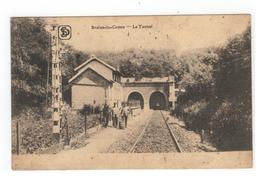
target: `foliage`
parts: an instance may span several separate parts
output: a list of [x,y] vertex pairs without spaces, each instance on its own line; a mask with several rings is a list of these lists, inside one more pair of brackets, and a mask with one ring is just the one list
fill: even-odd
[[[17,139],[16,132],[16,123],[19,122],[20,136],[20,154],[31,153],[52,153],[62,149],[63,140],[66,138],[66,130],[68,129],[68,133],[69,137],[72,141],[79,136],[84,133],[85,124],[84,126],[85,119],[83,115],[76,111],[72,111],[69,106],[66,105],[64,109],[64,117],[66,117],[66,121],[64,118],[62,120],[61,141],[58,145],[52,142],[52,125],[53,121],[52,121],[50,113],[45,114],[45,112],[39,112],[39,108],[27,108],[27,110],[23,110],[19,115],[19,118],[13,118],[12,123],[12,152],[16,154],[16,145],[17,147],[16,140]],[[87,129],[91,128],[95,126],[99,123],[99,114],[90,114],[87,119]],[[67,122],[68,128],[66,129],[65,122]],[[70,145],[74,145],[73,143]]]
[[42,149],[49,147],[53,145],[52,140],[52,121],[50,117],[52,115],[49,113],[45,113],[44,111],[40,112],[38,108],[27,108],[20,112],[19,117],[15,118],[13,118],[12,123],[12,152],[16,152],[16,137],[17,139],[16,132],[16,125],[17,121],[19,123],[20,135],[20,153],[33,153],[37,150]]
[[242,150],[247,150],[252,149],[252,119],[251,114],[246,113],[252,109],[245,109],[245,107],[242,102],[232,103],[228,100],[224,100],[220,105],[217,110],[213,115],[211,119],[213,126],[212,124],[213,137],[217,140],[215,141],[220,150],[235,150],[233,149]]
[[[47,82],[50,84],[51,80],[51,75],[48,80],[47,79],[47,73],[51,74],[51,67],[48,68],[48,61],[50,65],[51,52],[50,54],[50,33],[46,29],[46,24],[44,20],[39,18],[12,18],[11,23],[11,72],[12,80],[11,78],[12,98],[12,111],[14,115],[19,113],[22,109],[29,107],[37,107],[45,109],[48,101],[50,104],[50,93],[51,89],[49,85],[47,89]],[[64,49],[66,53],[62,59],[62,77],[63,83],[64,99],[68,101],[70,96],[68,81],[74,74],[73,69],[84,61],[90,57],[86,53],[76,50],[70,46],[63,44]]]
[[[51,67],[49,67],[51,55],[50,40],[50,34],[46,29],[46,24],[44,20],[39,18],[11,18],[11,79],[12,101],[12,144],[13,152],[15,152],[16,140],[15,124],[18,120],[21,128],[21,153],[32,153],[39,152],[41,149],[53,147],[52,138],[52,125],[51,114],[47,110],[50,105],[51,86],[47,87],[47,83],[51,84],[51,76],[46,76],[51,74]],[[65,98],[68,88],[68,79],[74,74],[72,70],[88,57],[88,55],[82,52],[76,50],[69,46],[63,45],[67,52],[67,53],[63,58],[62,68],[63,84],[64,85],[63,89],[65,92]],[[71,124],[70,129],[78,128],[79,126],[72,124],[77,124],[82,126],[82,122],[77,123],[73,121]],[[92,125],[94,124],[90,123],[88,124]]]
[[90,112],[93,112],[93,108],[94,109],[92,105],[88,105],[86,103],[80,111],[80,113],[84,115],[88,115],[92,113]]
[[[64,110],[64,116],[65,116],[67,120],[69,137],[70,138],[72,139],[75,138],[81,134],[85,131],[85,115],[87,115],[86,124],[87,129],[91,128],[97,125],[98,123],[99,118],[99,114],[94,114],[96,113],[91,112],[88,114],[84,114],[86,113],[82,110],[86,110],[87,109],[83,109],[79,111],[72,110],[69,106],[66,106],[66,110]],[[65,136],[66,130],[67,129],[63,128],[62,133],[63,139]],[[90,108],[90,106],[86,106],[86,108]],[[63,123],[65,122],[64,120]]]
[[95,106],[90,104],[86,104],[82,107],[83,108],[79,110],[79,113],[83,115],[98,114],[101,112],[101,107],[102,106],[98,105]]
[[43,20],[36,18],[12,18],[11,21],[11,71],[12,107],[13,113],[18,113],[20,109],[22,109],[25,107],[34,107],[41,106],[45,101],[46,94],[47,72],[47,62],[50,56],[49,43],[49,35],[45,28],[45,24]]
[[[252,148],[252,117],[251,94],[251,48],[250,25],[243,34],[231,38],[223,47],[217,48],[209,52],[205,52],[202,55],[197,53],[183,57],[185,63],[190,63],[191,65],[187,64],[184,76],[180,83],[181,86],[185,87],[186,92],[179,96],[177,101],[178,105],[175,111],[175,113],[183,117],[188,127],[199,131],[203,129],[211,133],[214,140],[212,141],[222,150],[247,150]],[[190,62],[185,61],[185,58],[191,58]]]
[[95,53],[99,58],[119,69],[123,76],[128,77],[134,77],[139,80],[142,77],[161,77],[173,75],[175,77],[176,83],[182,79],[183,74],[182,70],[183,70],[182,66],[183,66],[181,61],[176,55],[175,50],[147,50],[133,49],[129,49],[123,51],[114,53],[112,52],[97,52]]
[[218,51],[220,60],[215,66],[214,79],[215,77],[215,92],[216,98],[219,103],[219,108],[216,112],[213,117],[213,123],[214,121],[219,128],[214,130],[219,137],[220,146],[230,149],[226,147],[229,143],[229,147],[239,149],[251,149],[252,141],[252,106],[251,83],[251,36],[250,25],[243,34],[235,36],[234,38],[230,39],[226,45]]

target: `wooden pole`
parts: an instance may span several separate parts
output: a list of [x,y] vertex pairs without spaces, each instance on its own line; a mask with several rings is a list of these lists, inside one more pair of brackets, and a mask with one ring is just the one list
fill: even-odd
[[17,139],[16,143],[17,141],[17,145],[16,148],[17,146],[16,151],[18,156],[20,152],[20,134],[19,123],[17,120],[16,125],[16,135]]
[[[47,74],[46,89],[46,107],[48,107],[48,93],[49,83],[49,79],[50,65],[49,57],[51,57],[52,53],[51,46],[49,48],[49,52],[50,50],[47,60]],[[49,35],[49,43],[51,44],[52,40],[51,37],[53,36]]]
[[68,122],[68,118],[66,116],[66,127],[65,125],[66,131],[66,145],[69,145],[70,141],[69,136],[69,129],[68,124],[69,126]]
[[51,62],[52,78],[52,109],[53,129],[53,139],[54,143],[58,143],[60,141],[61,123],[62,112],[61,108],[62,104],[62,86],[61,81],[62,83],[61,70],[61,54],[59,46],[60,41],[59,43],[58,30],[58,26],[54,25],[52,26],[51,37],[51,42],[52,58]]
[[87,115],[85,111],[84,122],[85,136],[87,133]]

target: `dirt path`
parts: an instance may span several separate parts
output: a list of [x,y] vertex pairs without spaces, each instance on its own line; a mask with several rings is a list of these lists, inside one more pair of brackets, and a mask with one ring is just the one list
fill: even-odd
[[[110,146],[118,142],[118,141],[130,139],[133,134],[138,133],[138,132],[143,126],[146,122],[150,116],[151,111],[142,111],[139,115],[132,117],[129,118],[128,123],[128,128],[122,129],[118,129],[110,127],[101,130],[97,133],[87,139],[87,145],[84,147],[78,149],[70,150],[66,150],[59,153],[58,154],[58,155],[69,154],[74,154],[79,153],[83,155],[85,154],[83,153],[105,153],[110,152],[108,153],[113,153],[113,150],[110,150]],[[120,153],[120,150],[116,151]]]

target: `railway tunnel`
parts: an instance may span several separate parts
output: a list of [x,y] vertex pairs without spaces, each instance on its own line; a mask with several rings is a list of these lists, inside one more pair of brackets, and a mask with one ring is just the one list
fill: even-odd
[[154,92],[153,92],[150,97],[149,101],[149,105],[150,109],[161,110],[165,110],[166,108],[166,98],[164,94],[158,91]]
[[144,107],[144,99],[142,95],[138,92],[133,92],[128,96],[128,100],[127,101],[130,106],[141,107],[142,110]]

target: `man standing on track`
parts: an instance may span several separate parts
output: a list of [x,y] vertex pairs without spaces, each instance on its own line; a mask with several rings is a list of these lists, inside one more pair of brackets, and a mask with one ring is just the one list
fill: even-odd
[[122,103],[122,108],[121,112],[122,120],[123,120],[125,124],[125,128],[127,128],[127,124],[129,112],[129,109],[126,103]]
[[113,114],[113,120],[114,118],[113,123],[113,125],[116,129],[118,127],[119,119],[119,117],[120,111],[117,103],[114,103]]
[[107,127],[108,126],[109,118],[109,107],[105,102],[103,109],[103,114],[105,123],[104,126]]

